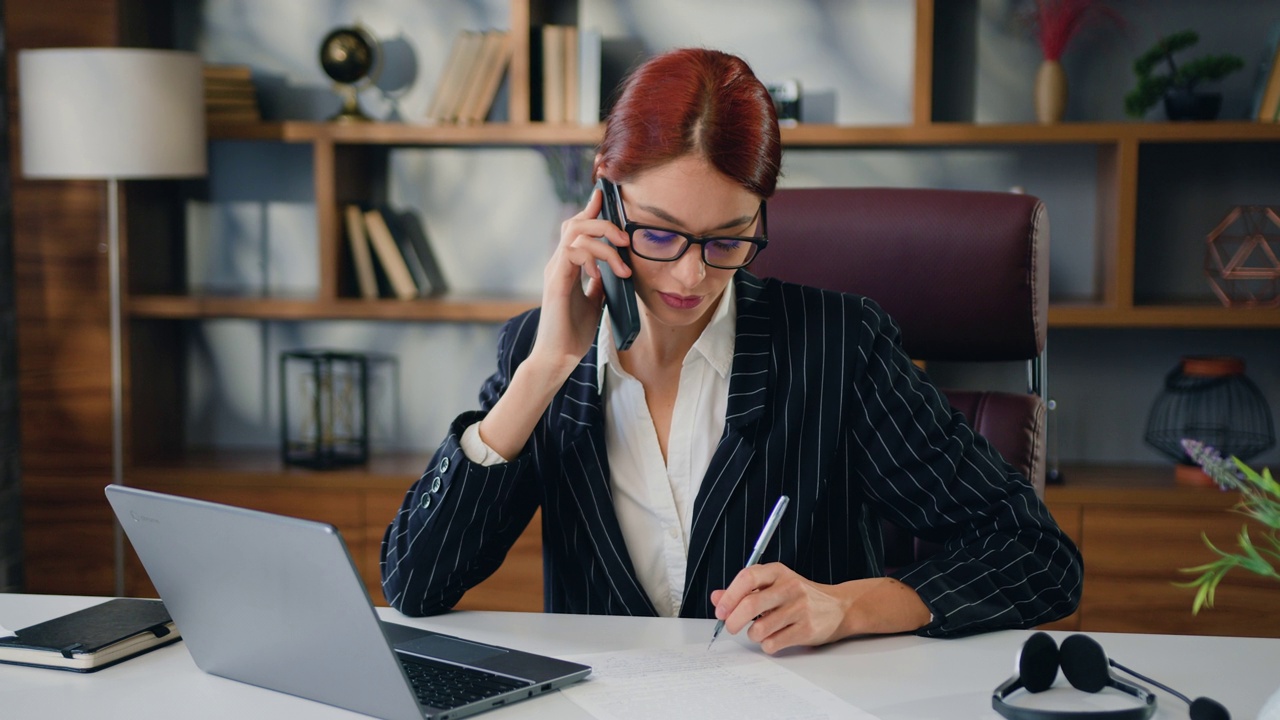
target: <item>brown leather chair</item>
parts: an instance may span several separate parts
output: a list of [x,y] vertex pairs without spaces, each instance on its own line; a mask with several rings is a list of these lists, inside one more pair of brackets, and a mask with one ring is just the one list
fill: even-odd
[[[751,266],[754,274],[871,297],[900,324],[905,351],[917,361],[1028,362],[1028,393],[944,390],[950,402],[1043,496],[1046,413],[1044,356],[1048,294],[1048,223],[1044,204],[1032,196],[1008,193],[920,189],[853,188],[780,189],[768,203],[769,246]],[[886,565],[901,566],[936,551],[937,547],[885,522]]]

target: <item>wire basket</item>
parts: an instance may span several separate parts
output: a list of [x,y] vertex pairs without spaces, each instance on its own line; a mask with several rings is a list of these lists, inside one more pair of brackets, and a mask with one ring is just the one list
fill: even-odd
[[1228,357],[1186,357],[1166,376],[1164,387],[1151,408],[1144,438],[1148,444],[1178,463],[1192,464],[1180,443],[1185,437],[1198,440],[1216,449],[1224,456],[1234,456],[1246,460],[1274,446],[1275,437],[1273,421],[1266,399],[1256,385],[1244,375],[1244,360]]

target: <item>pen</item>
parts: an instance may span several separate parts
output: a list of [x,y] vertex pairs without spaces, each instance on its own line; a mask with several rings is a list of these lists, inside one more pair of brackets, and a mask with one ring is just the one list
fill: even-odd
[[[757,563],[762,555],[765,548],[769,543],[780,522],[782,516],[789,502],[788,496],[782,495],[777,502],[758,538],[751,554],[745,565],[744,569]],[[708,646],[708,651],[725,626],[725,620],[719,620],[716,625],[710,642]]]

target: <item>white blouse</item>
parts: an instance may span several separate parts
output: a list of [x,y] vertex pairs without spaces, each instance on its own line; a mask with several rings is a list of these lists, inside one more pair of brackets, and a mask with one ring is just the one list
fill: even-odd
[[[682,607],[694,502],[724,428],[736,327],[735,293],[731,282],[724,292],[712,319],[683,360],[664,461],[641,383],[622,369],[607,321],[602,323],[596,340],[601,352],[596,375],[604,405],[606,444],[615,511],[639,581],[661,616],[677,617]],[[480,440],[477,422],[466,429],[461,440],[462,449],[470,461],[489,466],[505,460]]]

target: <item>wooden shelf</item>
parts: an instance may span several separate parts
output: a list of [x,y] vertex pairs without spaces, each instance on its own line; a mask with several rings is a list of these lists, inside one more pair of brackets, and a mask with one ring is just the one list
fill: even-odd
[[[130,296],[126,312],[129,318],[183,320],[230,318],[291,321],[338,319],[405,321],[474,322],[502,322],[539,304],[541,298],[454,295],[409,301],[345,299],[322,301],[306,298],[272,298],[156,295]],[[1230,308],[1206,305],[1141,306],[1133,308],[1118,308],[1089,303],[1062,303],[1049,306],[1049,324],[1056,328],[1280,328],[1280,308]]]
[[341,489],[377,489],[404,492],[421,474],[431,458],[431,453],[391,452],[375,452],[367,464],[324,470],[315,470],[283,463],[279,450],[258,448],[219,448],[190,450],[179,456],[136,462],[126,470],[126,483],[145,486],[242,487],[296,489],[314,488]]
[[337,144],[399,145],[408,146],[482,146],[593,145],[600,143],[602,127],[561,124],[531,123],[518,124],[494,123],[475,125],[448,125],[436,126],[405,123],[376,122],[358,123],[330,123],[306,121],[284,121],[258,124],[249,123],[239,124],[226,123],[208,126],[209,140],[248,140],[302,143],[329,142]]
[[1230,328],[1237,329],[1260,328],[1280,328],[1280,308],[1230,308],[1219,305],[1157,305],[1122,308],[1085,303],[1050,304],[1048,317],[1050,327],[1057,328]]
[[454,295],[405,301],[387,299],[383,300],[342,299],[330,301],[283,298],[247,298],[204,296],[144,296],[129,297],[126,313],[130,318],[184,320],[223,318],[294,321],[338,319],[379,320],[417,320],[447,322],[501,322],[538,305],[540,297],[506,297]]
[[[985,124],[943,123],[885,126],[853,126],[806,124],[781,129],[785,147],[836,148],[840,147],[1065,144],[1107,144],[1125,141],[1148,142],[1266,142],[1280,140],[1280,124],[1237,121],[1174,123],[1123,122],[1039,124]],[[374,122],[345,124],[301,121],[261,123],[226,123],[209,125],[210,140],[251,140],[304,143],[322,141],[344,144],[427,146],[471,146],[596,145],[601,140],[602,126],[532,123],[519,124],[497,123],[463,126],[434,126],[405,123]]]
[[1081,465],[1066,465],[1061,470],[1065,480],[1062,484],[1046,486],[1045,501],[1050,504],[1131,505],[1140,507],[1163,506],[1181,506],[1228,510],[1239,500],[1239,493],[1222,491],[1214,487],[1181,486],[1175,483],[1173,464],[1135,465]]

